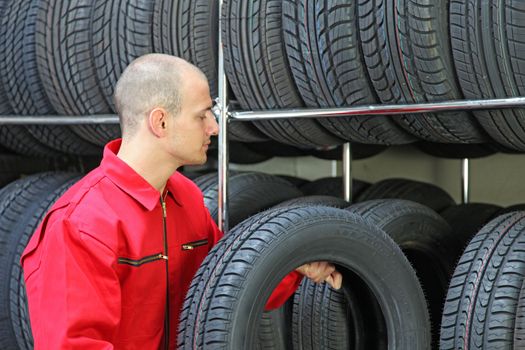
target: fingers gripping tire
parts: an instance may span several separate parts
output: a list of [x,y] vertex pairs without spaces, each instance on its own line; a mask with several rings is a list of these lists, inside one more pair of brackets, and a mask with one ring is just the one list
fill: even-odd
[[345,276],[344,283],[356,288],[367,288],[381,311],[376,324],[384,324],[386,331],[380,340],[387,340],[384,349],[430,349],[430,327],[423,293],[412,268],[396,244],[382,231],[371,226],[361,219],[341,209],[322,207],[303,207],[290,209],[275,209],[257,215],[241,223],[216,245],[205,260],[193,280],[182,310],[178,341],[178,349],[254,349],[258,327],[265,303],[272,291],[286,274],[306,262],[323,260],[335,263]]
[[[433,332],[438,337],[442,305],[456,259],[447,255],[447,243],[453,240],[451,229],[441,217],[430,209],[420,204],[404,200],[388,199],[384,200],[372,200],[352,205],[347,210],[361,217],[385,232],[399,245],[416,271],[428,300]],[[353,286],[339,292],[325,285],[317,285],[308,280],[304,280],[300,289],[296,292],[294,300],[294,312],[292,325],[295,349],[307,350],[324,349],[361,349],[378,348],[372,346],[370,337],[375,337],[381,330],[371,333],[365,330],[370,327],[370,314],[375,311],[356,301],[364,297]]]

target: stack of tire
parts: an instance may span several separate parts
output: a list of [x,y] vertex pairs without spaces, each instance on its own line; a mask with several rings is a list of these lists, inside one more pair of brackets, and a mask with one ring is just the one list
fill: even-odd
[[[223,2],[222,15],[226,73],[236,100],[243,110],[307,107],[335,107],[375,104],[417,103],[459,99],[481,99],[519,96],[524,94],[523,61],[520,48],[525,39],[525,29],[520,25],[524,10],[521,1],[509,0],[497,6],[485,6],[482,0],[457,0],[448,2],[375,0],[355,2],[344,0],[315,0],[307,3],[295,0],[264,0],[253,2],[242,0],[227,0]],[[46,115],[88,115],[114,112],[113,92],[116,81],[128,63],[136,57],[151,52],[162,52],[180,56],[198,65],[209,78],[212,96],[217,95],[217,44],[218,12],[216,0],[167,1],[108,0],[1,0],[0,5],[1,20],[0,27],[0,114]],[[405,144],[421,140],[439,143],[499,143],[503,147],[518,151],[525,151],[524,109],[513,109],[414,115],[278,120],[236,123],[230,125],[231,140],[253,142],[272,140],[302,148],[324,148],[346,142],[382,145]],[[23,154],[47,155],[57,152],[81,155],[97,153],[105,142],[119,135],[118,127],[109,125],[72,125],[68,126],[4,126],[0,128],[0,140],[7,147]]]
[[[524,4],[511,0],[489,7],[479,0],[437,2],[426,0],[406,1],[374,0],[355,2],[342,0],[328,1],[263,0],[252,3],[240,0],[225,0],[223,8],[223,36],[225,44],[225,67],[232,89],[242,108],[249,110],[304,107],[334,107],[377,104],[421,103],[460,99],[480,99],[510,97],[524,95],[523,62],[520,46],[525,40],[525,30],[519,24],[523,16]],[[513,150],[524,151],[523,108],[491,111],[433,113],[389,117],[369,116],[299,120],[254,121],[254,126],[266,136],[284,143],[303,146],[319,146],[346,141],[386,145],[410,143],[419,140],[441,143],[498,143]]]
[[[160,0],[154,1],[130,0],[123,1],[89,0],[0,0],[0,70],[1,74],[0,93],[0,115],[86,115],[114,113],[113,92],[117,80],[128,63],[141,55],[152,52],[161,52],[181,56],[197,64],[209,76],[213,95],[216,95],[216,43],[211,33],[216,33],[217,17],[213,4],[207,1],[177,2]],[[108,140],[118,137],[120,133],[118,125],[93,125],[43,126],[0,126],[0,143],[9,149],[25,155],[48,156],[56,154],[92,155],[100,153],[100,149]]]
[[79,174],[60,172],[48,172],[37,174],[15,181],[0,189],[0,241],[3,247],[0,251],[0,261],[3,267],[0,274],[0,349],[20,349],[29,350],[33,349],[33,343],[27,308],[27,303],[22,272],[20,265],[20,257],[32,234],[52,204],[79,178]]
[[[192,293],[188,294],[179,341],[180,348],[212,348],[220,338],[220,348],[303,349],[385,348],[433,348],[452,349],[463,348],[463,342],[482,344],[479,348],[489,348],[493,341],[507,350],[519,345],[524,326],[520,314],[523,307],[521,288],[523,280],[523,262],[520,256],[519,235],[523,227],[518,225],[523,215],[516,206],[505,209],[495,205],[477,203],[456,205],[447,193],[433,185],[402,179],[387,179],[360,189],[352,206],[331,194],[340,194],[339,179],[322,179],[316,182],[325,186],[315,186],[316,181],[302,184],[301,188],[309,191],[309,195],[299,197],[295,188],[278,177],[265,174],[235,173],[230,179],[230,217],[234,218],[232,225],[248,217],[228,234],[245,243],[221,246],[211,254],[194,281]],[[370,291],[375,282],[365,278],[364,282],[353,275],[356,271],[339,262],[338,269],[344,272],[345,280],[342,291],[336,291],[325,285],[316,285],[306,279],[291,301],[282,308],[271,313],[261,313],[265,298],[260,293],[269,293],[272,289],[262,277],[246,277],[245,271],[250,270],[250,276],[257,276],[259,268],[266,269],[263,276],[270,274],[269,266],[281,265],[279,256],[271,257],[246,255],[248,251],[262,251],[261,241],[265,241],[264,248],[273,254],[277,247],[269,248],[268,235],[282,229],[300,238],[277,238],[281,246],[285,239],[303,239],[302,230],[316,229],[316,245],[320,245],[326,232],[330,236],[330,219],[321,215],[322,227],[317,227],[308,217],[296,214],[295,210],[313,210],[314,206],[323,214],[327,207],[342,208],[384,232],[398,245],[414,269],[425,296],[425,304],[430,316],[429,320],[420,319],[431,331],[432,343],[398,345],[387,336],[394,329],[384,323],[390,308],[381,303],[382,294],[376,290]],[[207,204],[216,216],[217,190],[216,174],[209,174],[195,180],[204,192]],[[283,258],[300,256],[308,262],[320,258],[310,249],[294,250],[295,243],[282,249]],[[237,298],[241,289],[236,283],[248,288],[242,278],[231,285],[235,271],[243,271],[242,276],[255,284],[253,294]],[[243,303],[258,303],[259,311],[252,309],[247,320],[241,313],[247,312]],[[347,247],[342,256],[347,259],[359,259],[360,254]],[[275,226],[264,226],[265,220],[280,210]],[[250,218],[256,212],[284,199],[291,197],[268,211]],[[239,258],[247,264],[228,268],[226,260],[239,262]],[[241,328],[242,337],[232,329],[232,324],[247,325]],[[360,260],[359,267],[369,266],[369,261]],[[277,190],[268,192],[270,183],[274,183]],[[497,278],[493,286],[483,281]],[[331,261],[337,263],[340,256],[330,256]],[[219,296],[225,299],[215,303],[211,300]],[[499,240],[512,233],[507,242]],[[284,274],[289,270],[282,268],[277,274]],[[509,223],[509,217],[516,217],[515,222]],[[471,318],[470,329],[464,328]],[[330,184],[333,192],[326,194]],[[222,314],[207,310],[221,310]],[[420,328],[420,336],[427,332]]]
[[[233,173],[230,179],[229,194],[230,225],[235,226],[210,254],[195,277],[183,311],[179,340],[179,348],[268,349],[416,348],[421,349],[437,348],[440,339],[442,349],[462,348],[464,342],[482,344],[501,342],[504,349],[520,343],[523,327],[519,312],[523,307],[522,285],[525,267],[521,254],[523,213],[486,204],[455,205],[447,193],[432,185],[404,179],[387,179],[372,185],[356,181],[354,186],[357,203],[351,205],[330,193],[340,194],[339,179],[323,179],[311,182],[295,180],[301,189],[283,177],[257,173]],[[1,322],[0,347],[7,349],[33,349],[19,259],[28,239],[51,204],[79,178],[76,173],[39,173],[11,183],[0,190],[0,239],[6,248],[0,252],[3,269],[0,287]],[[264,302],[280,279],[300,264],[324,259],[335,263],[344,276],[343,288],[339,291],[304,280],[297,292],[282,308],[272,312],[263,312]],[[194,179],[205,195],[204,200],[212,215],[217,218],[217,174],[211,173]],[[492,324],[498,324],[497,331],[493,331]],[[421,191],[432,195],[420,196]]]
[[[325,185],[330,179],[295,186],[284,179],[267,175],[238,173],[231,177],[230,225],[236,227],[211,252],[194,279],[183,310],[179,340],[180,348],[255,349],[259,348],[330,349],[425,349],[438,346],[442,349],[499,348],[507,349],[524,347],[525,274],[523,212],[502,213],[499,208],[483,205],[460,207],[437,189],[392,178],[372,185],[354,182],[355,206],[340,200],[341,187]],[[0,0],[0,115],[86,115],[114,113],[113,89],[126,64],[144,53],[161,52],[180,56],[198,65],[209,78],[212,96],[217,95],[217,25],[222,20],[226,73],[237,102],[243,110],[433,102],[457,99],[486,99],[524,95],[525,2],[514,0],[452,0],[440,3],[430,0],[309,0],[224,0],[220,20],[216,0]],[[524,108],[414,115],[277,120],[231,123],[229,130],[231,141],[250,143],[248,150],[267,157],[268,144],[287,144],[292,152],[307,154],[349,142],[370,147],[423,142],[430,152],[452,155],[471,146],[472,154],[486,154],[498,149],[525,151]],[[19,259],[30,235],[52,202],[77,179],[77,173],[39,173],[14,182],[0,189],[0,239],[7,248],[0,251],[4,268],[0,277],[0,349],[33,349]],[[10,151],[40,159],[64,155],[87,156],[100,154],[101,146],[121,133],[114,125],[0,126],[0,144]],[[343,272],[345,284],[340,292],[305,281],[285,308],[270,315],[263,313],[264,302],[278,282],[298,265],[317,260],[330,260]],[[211,214],[217,216],[217,184],[214,175],[194,180],[202,187]],[[23,172],[57,168],[33,161],[13,172],[2,170],[4,184]]]

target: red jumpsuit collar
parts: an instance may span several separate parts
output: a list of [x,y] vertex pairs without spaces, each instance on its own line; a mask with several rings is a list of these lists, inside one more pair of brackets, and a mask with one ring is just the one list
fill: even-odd
[[[160,193],[137,172],[121,159],[117,155],[121,145],[122,139],[117,139],[110,142],[105,146],[101,163],[101,167],[106,176],[117,186],[133,198],[150,211],[154,209],[160,200]],[[182,207],[182,203],[176,198],[176,187],[174,183],[174,175],[168,179],[167,186],[168,191],[178,205]]]

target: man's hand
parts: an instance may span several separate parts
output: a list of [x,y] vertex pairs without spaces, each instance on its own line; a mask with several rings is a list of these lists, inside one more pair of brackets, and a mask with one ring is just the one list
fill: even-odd
[[311,280],[316,283],[319,283],[324,281],[328,283],[335,289],[340,289],[342,282],[342,275],[336,270],[334,265],[327,262],[314,262],[305,264],[297,268],[296,271],[297,271]]

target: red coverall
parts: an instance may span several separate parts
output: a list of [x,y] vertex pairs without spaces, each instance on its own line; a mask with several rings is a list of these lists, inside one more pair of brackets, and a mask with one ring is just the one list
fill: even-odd
[[[52,207],[26,247],[21,259],[24,271],[35,349],[137,349],[146,350],[163,348],[165,343],[165,324],[169,330],[169,349],[175,349],[179,315],[185,294],[196,271],[210,249],[222,235],[213,221],[203,203],[202,194],[195,184],[177,172],[168,180],[164,199],[160,198],[159,192],[116,156],[121,140],[115,140],[106,146],[101,164],[70,189]],[[267,309],[278,307],[294,292],[301,280],[301,274],[293,272],[284,278],[268,300]],[[164,316],[169,309],[169,318]]]

